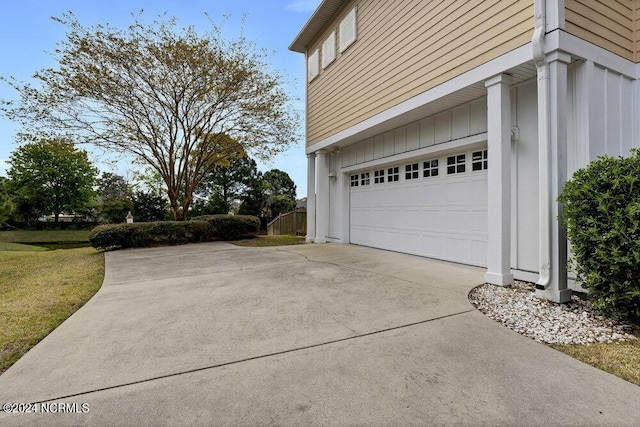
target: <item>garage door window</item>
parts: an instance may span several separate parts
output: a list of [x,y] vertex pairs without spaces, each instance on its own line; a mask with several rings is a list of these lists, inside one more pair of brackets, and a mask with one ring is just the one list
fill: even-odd
[[399,181],[399,167],[391,167],[393,168],[388,168],[387,173],[387,181],[390,182],[394,182]]
[[361,174],[361,179],[360,183],[362,186],[369,185],[370,183],[370,173],[368,172],[366,172]]
[[447,157],[447,175],[454,174],[460,174],[466,172],[466,167],[465,163],[466,159],[466,154],[459,154],[461,155],[451,156]]
[[357,187],[359,183],[358,178],[359,177],[358,174],[356,174],[350,176],[350,186],[353,187]]
[[412,163],[414,164],[409,164],[405,166],[405,178],[406,180],[417,179],[419,178],[419,163]]
[[385,181],[385,172],[382,168],[382,170],[378,170],[374,171],[374,184],[378,184],[386,182]]
[[472,171],[479,171],[488,169],[488,150],[484,150],[482,151],[477,151],[472,153]]
[[438,159],[434,159],[430,160],[424,161],[423,166],[423,177],[427,178],[430,177],[434,177],[438,176]]

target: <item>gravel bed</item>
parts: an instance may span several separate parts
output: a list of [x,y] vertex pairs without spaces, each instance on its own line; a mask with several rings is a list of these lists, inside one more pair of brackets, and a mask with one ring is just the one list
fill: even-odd
[[473,289],[469,294],[469,298],[473,305],[489,317],[501,323],[519,333],[540,342],[552,344],[585,344],[601,342],[623,341],[636,338],[632,333],[633,327],[596,314],[590,302],[572,294],[571,302],[564,304],[558,304],[535,298],[535,286],[530,283],[517,281],[510,287],[503,287],[486,284]]

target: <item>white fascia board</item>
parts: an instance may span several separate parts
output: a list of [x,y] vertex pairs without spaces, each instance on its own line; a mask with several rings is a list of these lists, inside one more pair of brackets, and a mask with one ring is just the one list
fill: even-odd
[[340,168],[340,172],[345,173],[349,173],[358,170],[374,168],[384,165],[396,163],[407,163],[436,153],[439,155],[449,151],[457,151],[463,149],[485,148],[488,136],[487,132],[481,133],[441,143],[418,149],[357,164],[346,167]]
[[527,44],[513,50],[441,84],[409,99],[374,116],[322,140],[306,148],[306,154],[322,149],[330,148],[345,139],[404,114],[472,85],[479,82],[483,82],[487,79],[533,59],[532,43]]
[[556,30],[547,34],[545,38],[545,52],[549,53],[558,50],[565,52],[574,57],[590,60],[606,68],[634,79],[640,78],[640,65],[626,59],[614,53],[582,39],[564,31]]

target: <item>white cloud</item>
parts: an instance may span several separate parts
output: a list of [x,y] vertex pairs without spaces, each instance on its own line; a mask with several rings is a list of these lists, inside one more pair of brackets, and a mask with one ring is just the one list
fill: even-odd
[[290,10],[297,12],[312,12],[316,9],[320,2],[320,0],[299,0],[301,1],[296,1],[287,5],[285,9]]
[[6,178],[6,173],[9,167],[9,165],[7,161],[3,159],[0,159],[0,176],[5,176]]

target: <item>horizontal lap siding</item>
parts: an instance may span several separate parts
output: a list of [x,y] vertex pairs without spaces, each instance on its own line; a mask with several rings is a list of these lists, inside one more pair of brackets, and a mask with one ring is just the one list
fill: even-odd
[[566,0],[565,7],[566,31],[632,61],[638,62],[637,47],[637,13],[636,9],[639,2],[634,0]]
[[310,145],[366,119],[522,45],[530,42],[533,26],[533,2],[526,0],[473,0],[468,2],[445,0],[425,2],[417,0],[388,2],[377,0],[362,0],[349,3],[332,23],[311,46],[309,52],[313,52],[353,6],[358,4],[358,37],[356,42],[344,52],[308,86],[307,112],[308,116],[307,140]]
[[634,41],[635,53],[634,62],[640,62],[640,0],[634,0]]

